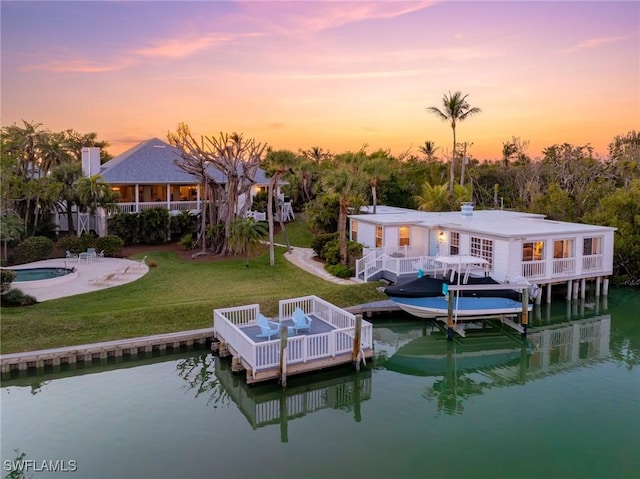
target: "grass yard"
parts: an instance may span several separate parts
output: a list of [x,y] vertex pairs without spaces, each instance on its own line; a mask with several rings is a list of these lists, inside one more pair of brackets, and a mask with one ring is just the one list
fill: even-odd
[[[244,258],[210,262],[196,262],[179,259],[175,252],[147,252],[148,260],[158,263],[147,275],[135,282],[95,292],[48,301],[29,307],[15,308],[2,308],[0,354],[66,346],[208,327],[212,326],[213,309],[217,308],[258,303],[266,315],[277,315],[278,300],[314,294],[339,306],[348,306],[384,299],[384,295],[376,291],[377,283],[353,285],[336,285],[304,272],[283,258],[284,248],[276,248],[276,265],[270,267],[268,250],[247,262]],[[304,247],[305,228],[296,227],[296,222],[287,227],[292,244]]]

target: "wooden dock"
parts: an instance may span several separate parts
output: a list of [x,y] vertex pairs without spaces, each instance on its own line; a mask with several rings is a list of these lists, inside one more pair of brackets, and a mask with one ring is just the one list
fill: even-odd
[[[276,379],[285,387],[287,376],[352,363],[358,368],[361,362],[373,357],[373,328],[371,323],[314,295],[279,301],[279,316],[270,320],[281,325],[279,336],[275,340],[258,336],[256,332],[260,310],[258,304],[214,310],[215,337],[219,341],[213,345],[221,356],[233,356],[232,367],[236,372],[246,371],[246,382],[251,383]],[[294,311],[299,308],[312,320],[310,330],[294,335],[287,334]]]
[[0,372],[4,374],[15,370],[22,371],[34,368],[43,368],[47,366],[58,366],[62,364],[75,364],[80,361],[85,363],[112,357],[133,356],[158,350],[162,351],[166,349],[178,349],[184,346],[191,346],[195,344],[205,344],[214,340],[214,327],[202,329],[140,337],[120,340],[42,350],[0,355]]

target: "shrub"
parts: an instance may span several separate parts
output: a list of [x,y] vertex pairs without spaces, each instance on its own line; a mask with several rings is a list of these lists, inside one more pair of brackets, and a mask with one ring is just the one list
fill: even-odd
[[19,289],[10,289],[6,294],[0,295],[0,304],[4,307],[8,307],[27,306],[32,305],[37,303],[35,297],[28,295],[24,293]]
[[28,263],[30,262],[47,259],[53,250],[53,241],[48,238],[39,236],[34,236],[26,239],[17,245],[14,251],[15,261],[18,264]]
[[55,248],[64,252],[69,251],[76,254],[87,250],[82,248],[82,242],[79,236],[64,236],[59,239],[56,243]]
[[95,240],[95,246],[98,251],[104,251],[104,255],[109,257],[120,256],[122,249],[124,245],[124,241],[119,237],[115,235],[106,235]]
[[7,292],[11,289],[11,283],[15,280],[16,274],[13,270],[3,269],[0,272],[0,294],[3,294]]
[[324,252],[326,244],[331,242],[337,240],[339,234],[335,233],[325,233],[316,236],[313,240],[311,246],[315,253],[320,259],[325,260],[325,254]]
[[197,232],[198,224],[198,217],[191,214],[188,210],[184,210],[179,214],[174,216],[170,216],[169,222],[170,236],[171,240],[176,240],[184,238],[184,236],[193,234],[193,233]]
[[126,246],[139,243],[141,238],[140,229],[141,218],[139,214],[135,213],[123,213],[115,216],[108,221],[108,228],[111,233],[121,238]]
[[354,276],[355,272],[351,267],[345,265],[339,264],[333,265],[327,265],[325,268],[328,272],[334,276],[341,278],[350,278]]
[[143,243],[155,245],[166,243],[169,239],[169,211],[165,208],[159,208],[144,209],[141,213],[141,239]]
[[184,235],[180,240],[180,244],[184,250],[189,250],[193,248],[195,242],[193,236],[190,234],[186,234],[188,235]]

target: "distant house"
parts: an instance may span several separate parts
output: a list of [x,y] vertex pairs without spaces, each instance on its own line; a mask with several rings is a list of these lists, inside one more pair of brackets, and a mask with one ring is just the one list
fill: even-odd
[[[101,175],[104,179],[118,195],[118,208],[120,213],[136,213],[149,208],[166,207],[173,215],[185,210],[195,213],[201,211],[204,196],[201,191],[200,180],[177,166],[174,161],[180,159],[180,150],[157,138],[152,138],[133,147],[100,166],[99,148],[82,148],[83,172],[85,176]],[[256,172],[255,183],[247,195],[241,198],[238,206],[240,210],[260,192],[267,191],[270,179],[260,167]],[[90,217],[80,214],[78,232],[85,230],[92,229],[100,234],[104,229],[105,216]],[[283,195],[279,195],[283,204],[284,220],[292,219],[293,215],[291,204]],[[209,174],[220,183],[225,183],[227,178],[218,170],[211,166]],[[58,222],[61,230],[67,229],[65,216],[59,215]],[[263,214],[250,211],[246,214],[260,220],[265,219]]]
[[542,215],[500,210],[474,210],[471,204],[465,204],[459,212],[427,212],[378,206],[376,214],[356,214],[350,216],[350,239],[364,246],[363,258],[356,263],[356,276],[363,281],[382,279],[396,281],[415,275],[417,265],[429,265],[439,255],[468,255],[480,257],[487,261],[490,275],[499,281],[514,281],[518,278],[525,278],[531,283],[547,287],[547,302],[551,296],[551,285],[561,283],[567,284],[567,296],[576,298],[579,290],[584,298],[586,280],[596,280],[596,294],[600,295],[600,287],[603,280],[604,293],[613,270],[614,228],[601,226],[548,220]]

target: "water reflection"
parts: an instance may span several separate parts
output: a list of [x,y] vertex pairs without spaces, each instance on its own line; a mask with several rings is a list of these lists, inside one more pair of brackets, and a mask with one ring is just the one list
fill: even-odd
[[342,410],[353,414],[354,422],[361,422],[361,403],[371,398],[372,384],[371,371],[363,371],[356,373],[348,369],[342,368],[296,377],[289,378],[287,388],[281,388],[272,382],[263,384],[247,385],[244,376],[232,373],[229,361],[211,355],[215,363],[212,371],[215,375],[215,379],[239,409],[254,429],[271,425],[280,424],[281,442],[288,442],[288,422],[326,408]]
[[[383,352],[376,358],[380,367],[403,374],[430,377],[434,379],[425,389],[422,396],[428,400],[437,402],[438,411],[448,414],[459,414],[464,411],[465,403],[469,398],[481,395],[488,389],[524,384],[528,381],[589,364],[594,361],[600,361],[610,356],[610,340],[611,316],[606,314],[597,316],[560,323],[552,321],[543,326],[530,329],[528,337],[524,339],[499,323],[491,321],[472,322],[465,325],[466,337],[447,342],[445,330],[436,323],[409,326],[405,325],[381,327],[374,330],[377,343],[383,345]],[[384,344],[396,350],[391,354],[385,350]]]

